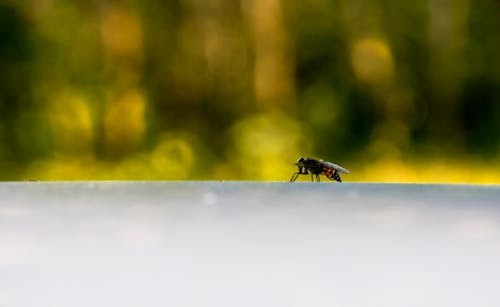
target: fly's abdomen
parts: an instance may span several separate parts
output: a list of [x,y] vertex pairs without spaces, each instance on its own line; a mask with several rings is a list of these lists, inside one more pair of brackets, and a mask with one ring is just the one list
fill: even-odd
[[323,171],[325,175],[325,176],[331,180],[335,180],[339,182],[343,182],[342,181],[339,174],[336,170],[335,170],[331,168],[325,167],[324,166]]
[[342,182],[341,178],[338,172],[336,170],[333,174],[333,179],[339,182]]

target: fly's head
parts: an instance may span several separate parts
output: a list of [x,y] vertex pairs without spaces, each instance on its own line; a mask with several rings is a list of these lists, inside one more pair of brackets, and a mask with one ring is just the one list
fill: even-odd
[[294,165],[297,165],[298,168],[301,169],[305,167],[305,159],[302,157],[300,157]]
[[301,157],[300,157],[294,165],[297,165],[299,172],[300,173],[307,173],[307,167],[305,158]]

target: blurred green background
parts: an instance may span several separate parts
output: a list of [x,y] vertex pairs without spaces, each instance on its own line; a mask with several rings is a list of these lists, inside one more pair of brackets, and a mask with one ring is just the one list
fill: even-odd
[[339,164],[351,170],[352,174],[343,176],[345,181],[452,182],[500,183],[500,12],[497,0],[433,0],[410,2],[395,0],[364,1],[358,0],[216,0],[122,1],[2,0],[0,6],[0,180],[162,179],[183,180],[288,180],[296,168],[292,165],[299,156],[313,156]]

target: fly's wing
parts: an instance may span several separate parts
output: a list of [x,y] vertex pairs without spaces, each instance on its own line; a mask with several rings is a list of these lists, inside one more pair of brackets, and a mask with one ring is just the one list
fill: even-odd
[[[333,171],[337,171],[337,172],[349,174],[350,172],[350,171],[336,164],[329,162],[320,161],[323,167],[325,169],[328,168],[332,169]],[[324,170],[324,171],[326,175],[326,171]]]

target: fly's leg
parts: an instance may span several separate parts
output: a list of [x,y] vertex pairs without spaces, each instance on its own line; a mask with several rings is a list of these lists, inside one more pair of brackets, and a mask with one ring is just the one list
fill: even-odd
[[318,182],[320,182],[320,179],[319,174],[316,174],[317,183]]
[[299,168],[299,171],[295,173],[294,174],[290,180],[290,182],[294,182],[298,177],[300,174],[304,174],[305,175],[309,174],[309,173],[306,168]]

